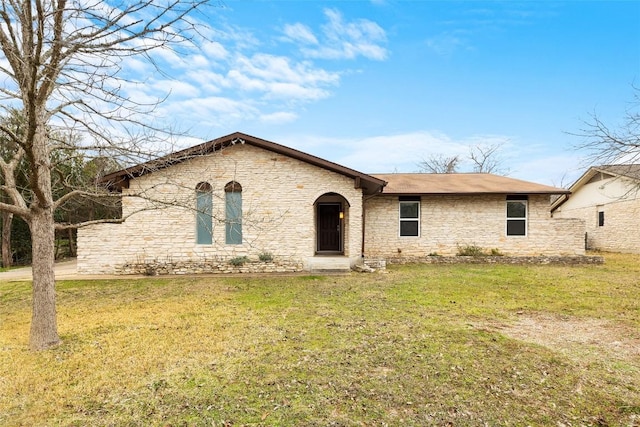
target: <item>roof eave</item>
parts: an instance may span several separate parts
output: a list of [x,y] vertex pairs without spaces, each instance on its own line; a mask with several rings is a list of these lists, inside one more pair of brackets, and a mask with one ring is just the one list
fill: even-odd
[[353,179],[360,185],[355,188],[361,188],[368,194],[379,193],[387,183],[383,180],[303,152],[269,141],[238,132],[234,133],[185,149],[106,175],[99,182],[105,184],[111,191],[119,191],[124,188],[128,188],[129,180],[184,161],[197,155],[204,155],[238,143],[251,145],[268,150],[272,152],[294,158],[312,165],[341,174]]
[[520,191],[480,192],[383,192],[382,195],[405,196],[416,196],[420,195],[429,196],[442,196],[446,195],[457,196],[484,195],[559,195],[570,194],[571,192],[567,190],[561,191]]

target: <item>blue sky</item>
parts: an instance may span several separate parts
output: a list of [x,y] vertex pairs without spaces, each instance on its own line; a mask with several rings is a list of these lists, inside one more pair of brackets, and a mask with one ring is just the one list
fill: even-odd
[[419,160],[435,154],[466,156],[470,145],[502,143],[501,161],[512,177],[555,185],[570,184],[585,168],[575,147],[581,140],[569,133],[578,132],[594,111],[609,124],[619,123],[634,97],[633,84],[640,85],[640,2],[550,1],[501,2],[407,1],[386,0],[327,2],[303,1],[223,1],[197,17],[209,23],[208,42],[201,45],[200,50],[177,58],[167,54],[165,66],[172,79],[155,75],[139,95],[152,96],[170,87],[171,94],[161,111],[199,138],[210,139],[238,131],[281,143],[364,172],[417,172]]

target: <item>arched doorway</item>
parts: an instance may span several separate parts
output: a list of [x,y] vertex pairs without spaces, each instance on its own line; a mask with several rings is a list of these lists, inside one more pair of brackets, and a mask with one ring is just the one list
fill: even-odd
[[325,193],[317,199],[315,203],[316,229],[316,254],[321,255],[329,255],[344,254],[345,250],[345,239],[349,205],[345,198],[337,193]]

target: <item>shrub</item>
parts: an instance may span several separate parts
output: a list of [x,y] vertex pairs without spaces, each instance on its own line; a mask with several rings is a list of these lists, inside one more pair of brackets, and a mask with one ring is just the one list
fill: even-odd
[[269,262],[273,261],[273,256],[272,254],[267,252],[262,252],[264,253],[260,253],[258,257],[261,262]]
[[476,257],[485,256],[487,255],[483,248],[476,245],[467,245],[465,246],[458,246],[458,250],[457,255],[460,256],[469,256]]
[[244,265],[245,263],[249,262],[249,258],[246,256],[239,256],[231,259],[229,261],[230,264],[237,267]]
[[144,267],[143,274],[147,276],[155,276],[158,274],[156,265],[150,264],[145,264]]
[[473,257],[494,256],[505,256],[498,248],[493,248],[487,252],[483,248],[476,245],[467,245],[465,246],[458,246],[457,256],[469,256]]

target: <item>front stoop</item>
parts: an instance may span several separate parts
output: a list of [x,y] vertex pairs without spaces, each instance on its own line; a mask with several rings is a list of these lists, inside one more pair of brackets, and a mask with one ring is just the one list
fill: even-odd
[[345,256],[316,256],[309,258],[308,270],[313,273],[345,273],[351,271],[351,259]]

